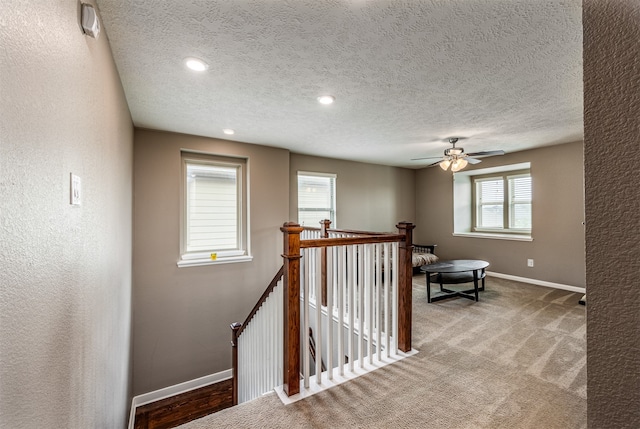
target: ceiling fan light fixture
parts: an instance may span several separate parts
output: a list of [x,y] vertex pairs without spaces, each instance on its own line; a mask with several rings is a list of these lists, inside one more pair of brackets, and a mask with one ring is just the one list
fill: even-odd
[[468,163],[466,160],[459,158],[460,159],[455,159],[452,164],[451,169],[454,173],[455,172],[462,170],[465,166],[466,167]]
[[451,161],[447,159],[446,159],[439,163],[439,165],[442,169],[446,171],[449,167],[451,165]]

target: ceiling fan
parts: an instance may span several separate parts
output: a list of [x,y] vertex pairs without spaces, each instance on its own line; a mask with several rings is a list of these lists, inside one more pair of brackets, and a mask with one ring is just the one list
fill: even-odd
[[[464,168],[468,163],[475,164],[482,162],[477,157],[482,157],[498,155],[504,155],[504,150],[485,151],[470,153],[464,153],[464,148],[455,146],[459,139],[456,137],[452,137],[447,140],[452,144],[452,147],[444,150],[444,158],[427,166],[428,167],[439,165],[445,171],[451,166],[451,171],[456,172]],[[418,158],[412,159],[412,161],[417,160],[434,159],[439,157],[427,157],[425,158]]]

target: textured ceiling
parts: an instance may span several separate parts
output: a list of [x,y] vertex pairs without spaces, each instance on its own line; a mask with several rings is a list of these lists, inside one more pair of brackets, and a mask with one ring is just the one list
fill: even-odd
[[[467,152],[502,149],[508,152],[583,139],[581,0],[96,0],[136,126],[226,139],[222,128],[236,129],[234,140],[286,148],[294,152],[406,167],[423,167],[428,161],[409,161],[413,158],[442,155],[448,136],[466,137],[462,144]],[[202,57],[210,66],[205,73],[193,73],[183,66],[184,57]],[[315,98],[323,93],[337,97],[332,106],[320,105]]]

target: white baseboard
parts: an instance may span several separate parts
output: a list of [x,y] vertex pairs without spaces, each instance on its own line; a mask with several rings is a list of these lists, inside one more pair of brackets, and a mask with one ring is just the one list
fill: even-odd
[[487,271],[486,274],[489,276],[526,283],[547,287],[570,291],[580,293],[586,293],[586,289],[584,287],[580,287],[556,283],[534,279],[505,274]]
[[136,396],[132,398],[128,429],[133,429],[134,425],[136,408],[153,402],[184,393],[232,378],[233,374],[232,369],[227,370],[205,376],[175,385],[166,387],[161,389]]

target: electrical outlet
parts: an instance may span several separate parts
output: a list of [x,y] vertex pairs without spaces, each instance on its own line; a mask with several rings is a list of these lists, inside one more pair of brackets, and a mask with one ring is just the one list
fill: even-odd
[[534,260],[532,259],[527,259],[527,266],[530,267],[534,267]]

